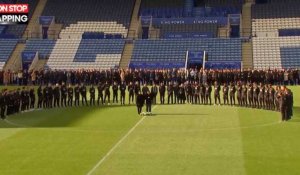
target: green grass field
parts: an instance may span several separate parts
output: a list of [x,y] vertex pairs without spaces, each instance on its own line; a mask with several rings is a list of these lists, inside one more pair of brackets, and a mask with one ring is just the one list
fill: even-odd
[[280,114],[276,112],[252,109],[223,106],[175,105],[160,105],[154,106],[154,116],[148,117],[142,117],[137,115],[135,106],[121,106],[66,108],[53,109],[36,111],[10,116],[7,121],[0,121],[0,175],[24,174],[29,175],[83,175],[87,174],[118,175],[212,175],[220,174],[227,175],[261,174],[266,175],[292,175],[300,174],[299,164],[300,160],[300,101],[300,87],[292,87],[295,102],[294,117],[290,122],[280,123]]

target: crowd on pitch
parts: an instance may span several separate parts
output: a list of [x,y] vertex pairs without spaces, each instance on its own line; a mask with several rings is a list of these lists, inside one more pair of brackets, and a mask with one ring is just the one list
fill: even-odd
[[227,105],[272,110],[281,112],[283,121],[289,120],[293,114],[293,92],[284,86],[277,86],[275,87],[270,84],[244,83],[240,81],[236,84],[233,82],[222,84],[216,81],[212,83],[200,83],[197,81],[187,81],[183,83],[175,82],[170,81],[166,83],[162,82],[159,84],[154,83],[152,86],[138,82],[126,84],[124,81],[120,83],[116,82],[111,83],[107,82],[87,87],[84,83],[73,86],[71,84],[67,85],[65,83],[52,85],[48,84],[44,86],[39,86],[36,91],[32,88],[23,87],[22,89],[10,90],[4,89],[0,94],[0,98],[1,118],[4,119],[6,115],[9,115],[35,108],[51,108],[60,107],[108,105],[111,103],[118,104],[120,99],[120,105],[125,105],[126,94],[128,93],[128,104],[137,104],[139,112],[140,113],[145,100],[147,105],[147,111],[151,112],[151,104],[157,104],[156,98],[158,97],[160,104],[183,104],[187,103],[191,104],[214,105]]

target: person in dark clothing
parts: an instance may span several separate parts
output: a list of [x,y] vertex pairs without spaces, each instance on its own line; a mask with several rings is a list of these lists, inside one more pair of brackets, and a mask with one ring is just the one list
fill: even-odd
[[214,95],[215,105],[220,105],[221,103],[220,96],[220,92],[221,88],[219,84],[217,83],[219,82],[215,82],[214,89]]
[[104,99],[104,100],[105,105],[107,101],[109,105],[110,103],[110,86],[107,81],[104,87],[104,94],[105,92]]
[[100,82],[97,87],[98,92],[98,96],[97,101],[98,107],[100,104],[100,99],[101,101],[102,106],[104,103],[104,98],[103,93],[104,87]]
[[205,86],[202,84],[200,84],[200,94],[201,104],[205,104]]
[[0,109],[1,111],[0,116],[3,121],[6,117],[5,114],[6,110],[6,106],[5,95],[5,90],[3,90],[0,94]]
[[179,87],[178,96],[179,100],[179,104],[184,104],[186,99],[184,98],[186,98],[184,86],[182,83]]
[[279,102],[280,110],[282,118],[282,121],[286,121],[288,120],[287,111],[287,103],[286,90],[284,86],[283,88],[282,86],[281,91],[278,95],[277,97]]
[[67,88],[64,82],[63,82],[61,86],[61,105],[62,107],[66,107],[67,105],[67,101],[66,103],[67,99],[67,94],[68,96]]
[[196,82],[193,88],[194,90],[194,103],[196,104],[200,104],[200,87],[197,82]]
[[275,90],[272,86],[271,84],[269,87],[268,94],[269,92],[268,97],[269,109],[272,110],[276,109],[275,108],[275,104],[274,99]]
[[68,89],[68,106],[72,107],[73,103],[73,97],[74,91],[71,85],[72,84],[69,84]]
[[294,100],[293,102],[294,98],[293,100],[293,94],[290,89],[287,89],[286,87],[286,93],[285,91],[286,97],[287,107],[286,111],[287,110],[286,114],[287,120],[290,120],[292,118],[293,114],[293,106]]
[[[208,105],[208,104],[211,105],[212,104],[211,101],[211,95],[212,89],[211,85],[210,85],[207,83],[206,82],[205,89],[205,104]],[[209,104],[208,102],[209,100]]]
[[187,83],[185,89],[187,98],[187,102],[190,104],[192,104],[193,100],[193,89],[190,83]]
[[259,106],[259,101],[258,97],[259,95],[259,91],[260,91],[258,86],[255,82],[254,84],[253,91],[253,104],[254,108],[258,108]]
[[145,97],[148,93],[149,89],[147,85],[148,84],[144,84],[144,86],[142,88],[142,93]]
[[74,89],[75,95],[75,99],[74,103],[77,108],[79,106],[80,96],[80,88],[78,84],[77,84]]
[[[49,105],[48,107],[49,103],[48,104],[49,97],[49,88],[47,84],[43,89],[43,107],[45,108],[49,108]],[[21,100],[23,98],[22,95],[22,90],[21,93]],[[22,107],[21,105],[21,110],[23,110]]]
[[165,102],[165,94],[166,88],[164,84],[162,82],[159,87],[160,100],[160,104],[164,104]]
[[83,83],[82,86],[80,88],[80,92],[82,99],[82,104],[84,107],[84,105],[88,106],[87,99],[87,90],[85,85]]
[[265,109],[269,109],[267,110],[271,109],[269,107],[269,86],[267,85],[265,85],[264,94],[264,103]]
[[247,107],[248,105],[247,99],[248,100],[247,96],[248,90],[246,85],[245,83],[242,87],[242,91],[241,102],[242,100],[241,104],[243,107]]
[[112,87],[113,95],[113,103],[118,103],[118,88],[119,90],[117,82],[114,82]]
[[120,97],[121,105],[125,105],[125,101],[126,91],[126,86],[125,82],[122,82],[119,88],[120,88]]
[[129,104],[133,103],[134,101],[134,86],[131,81],[130,84],[128,86],[129,100]]
[[173,97],[174,93],[173,88],[173,84],[170,82],[167,88],[168,96],[168,104],[170,104],[170,101],[172,105],[173,103]]
[[156,104],[156,100],[158,92],[158,88],[156,84],[153,84],[155,85],[151,87],[151,93],[153,98],[152,101],[153,104]]
[[56,84],[56,85],[53,91],[54,101],[54,107],[57,107],[55,106],[60,107],[59,100],[60,102],[60,89],[59,84]]
[[136,104],[139,116],[141,114],[143,106],[144,106],[144,101],[145,101],[144,97],[141,93],[140,91],[139,91],[136,97]]
[[177,82],[176,81],[173,87],[174,95],[174,102],[175,104],[179,103],[178,94],[179,90],[179,86]]
[[141,88],[139,82],[137,81],[134,86],[134,91],[136,98],[138,93],[139,92],[141,91]]
[[48,91],[49,92],[48,95],[48,100],[47,100],[49,108],[52,108],[53,107],[53,103],[54,91],[53,93],[54,88],[50,85],[52,84],[49,84]]
[[43,106],[43,91],[41,86],[39,86],[37,90],[38,99],[38,103],[37,108],[42,108]]
[[223,99],[224,105],[228,105],[229,103],[228,92],[229,94],[229,88],[226,83],[225,83],[223,87]]
[[252,83],[249,83],[248,88],[248,92],[247,97],[248,95],[248,101],[249,107],[254,107],[254,104],[253,106],[254,102],[253,97],[254,91],[254,87],[253,89]]
[[92,85],[89,90],[90,96],[90,106],[95,105],[95,89],[93,85]]
[[241,83],[239,82],[237,86],[237,97],[238,105],[241,106],[242,106],[242,91],[243,89]]
[[234,84],[232,83],[231,83],[229,91],[230,99],[230,103],[231,107],[233,105],[235,105],[235,98],[236,88]]
[[149,90],[145,97],[146,105],[146,112],[151,114],[152,111],[151,110],[152,100],[153,98]]
[[258,103],[258,108],[265,108],[264,103],[264,94],[265,88],[262,83],[260,83],[259,92],[258,99],[259,105]]
[[30,108],[33,109],[35,108],[35,93],[34,88],[31,88],[29,93],[30,97]]

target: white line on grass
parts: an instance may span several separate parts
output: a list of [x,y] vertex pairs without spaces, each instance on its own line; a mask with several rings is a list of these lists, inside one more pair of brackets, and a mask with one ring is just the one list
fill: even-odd
[[[87,175],[91,175],[111,154],[128,136],[141,124],[146,117],[147,116],[143,116],[127,133],[109,150],[102,159],[98,161],[96,165],[87,173]],[[154,106],[152,110],[153,110],[158,106]]]

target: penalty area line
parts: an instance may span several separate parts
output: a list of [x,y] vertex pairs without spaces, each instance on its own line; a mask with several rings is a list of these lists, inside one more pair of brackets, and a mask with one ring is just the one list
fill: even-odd
[[[102,159],[100,159],[97,163],[86,175],[92,175],[93,172],[94,174],[94,172],[114,151],[133,131],[143,122],[146,117],[147,116],[143,116],[127,133],[108,151]],[[154,110],[157,106],[154,106],[153,109]]]

